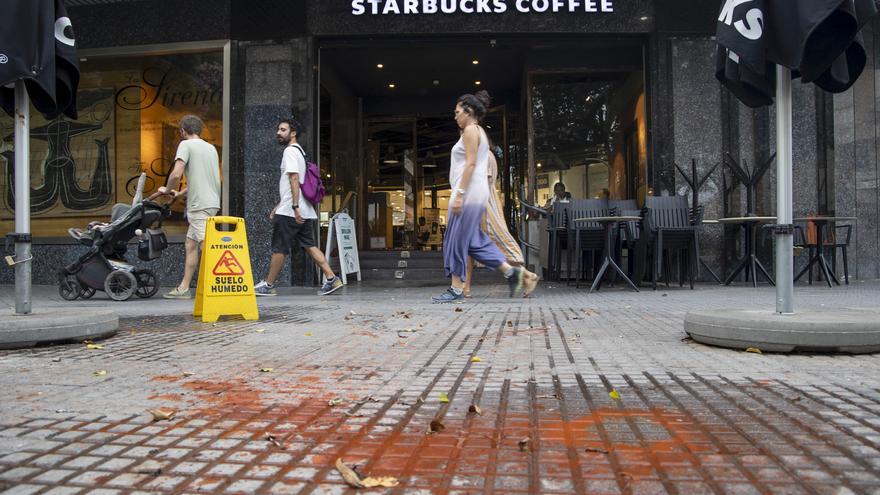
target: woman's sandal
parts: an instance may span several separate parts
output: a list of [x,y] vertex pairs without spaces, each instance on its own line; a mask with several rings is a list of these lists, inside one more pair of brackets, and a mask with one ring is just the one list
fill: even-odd
[[524,283],[523,298],[528,298],[534,291],[537,287],[540,277],[536,274],[530,272],[526,276]]

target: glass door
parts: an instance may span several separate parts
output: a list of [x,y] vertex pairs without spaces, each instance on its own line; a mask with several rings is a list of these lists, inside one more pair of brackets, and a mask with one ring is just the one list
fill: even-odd
[[386,118],[367,121],[365,136],[366,185],[366,234],[363,248],[377,250],[407,250],[415,247],[417,189],[416,178],[422,174],[417,169],[418,164],[417,155],[416,120],[411,118]]

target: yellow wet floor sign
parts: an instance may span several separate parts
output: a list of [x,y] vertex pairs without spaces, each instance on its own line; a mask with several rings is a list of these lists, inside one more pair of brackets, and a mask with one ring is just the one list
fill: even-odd
[[[240,315],[247,320],[257,320],[259,316],[254,290],[244,218],[235,217],[210,217],[207,221],[199,269],[199,278],[193,313],[196,317],[201,316],[203,322],[216,322],[220,316]],[[230,226],[229,231],[217,230],[222,225]]]

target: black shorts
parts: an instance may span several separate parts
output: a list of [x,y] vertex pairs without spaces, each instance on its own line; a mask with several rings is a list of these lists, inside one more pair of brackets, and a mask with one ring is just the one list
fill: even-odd
[[273,219],[273,227],[271,244],[273,253],[289,254],[295,240],[304,250],[316,246],[313,232],[316,220],[314,219],[307,219],[301,224],[297,223],[295,218],[283,215],[276,214]]

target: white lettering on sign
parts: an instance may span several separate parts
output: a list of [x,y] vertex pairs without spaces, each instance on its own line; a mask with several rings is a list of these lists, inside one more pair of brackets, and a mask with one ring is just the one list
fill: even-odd
[[760,39],[763,34],[763,12],[758,8],[751,8],[745,13],[744,18],[734,21],[736,7],[745,4],[753,2],[755,0],[725,0],[718,21],[728,25],[732,25],[742,36],[752,41]]
[[[374,15],[392,15],[435,14],[439,13],[450,14],[460,13],[471,14],[499,14],[507,12],[510,2],[516,11],[523,13],[567,12],[572,13],[582,12],[589,13],[614,13],[613,0],[351,0],[352,15],[360,16],[365,14]],[[737,2],[734,6],[751,0],[726,0],[730,2]],[[747,14],[746,20],[750,25],[754,24],[755,20]]]

